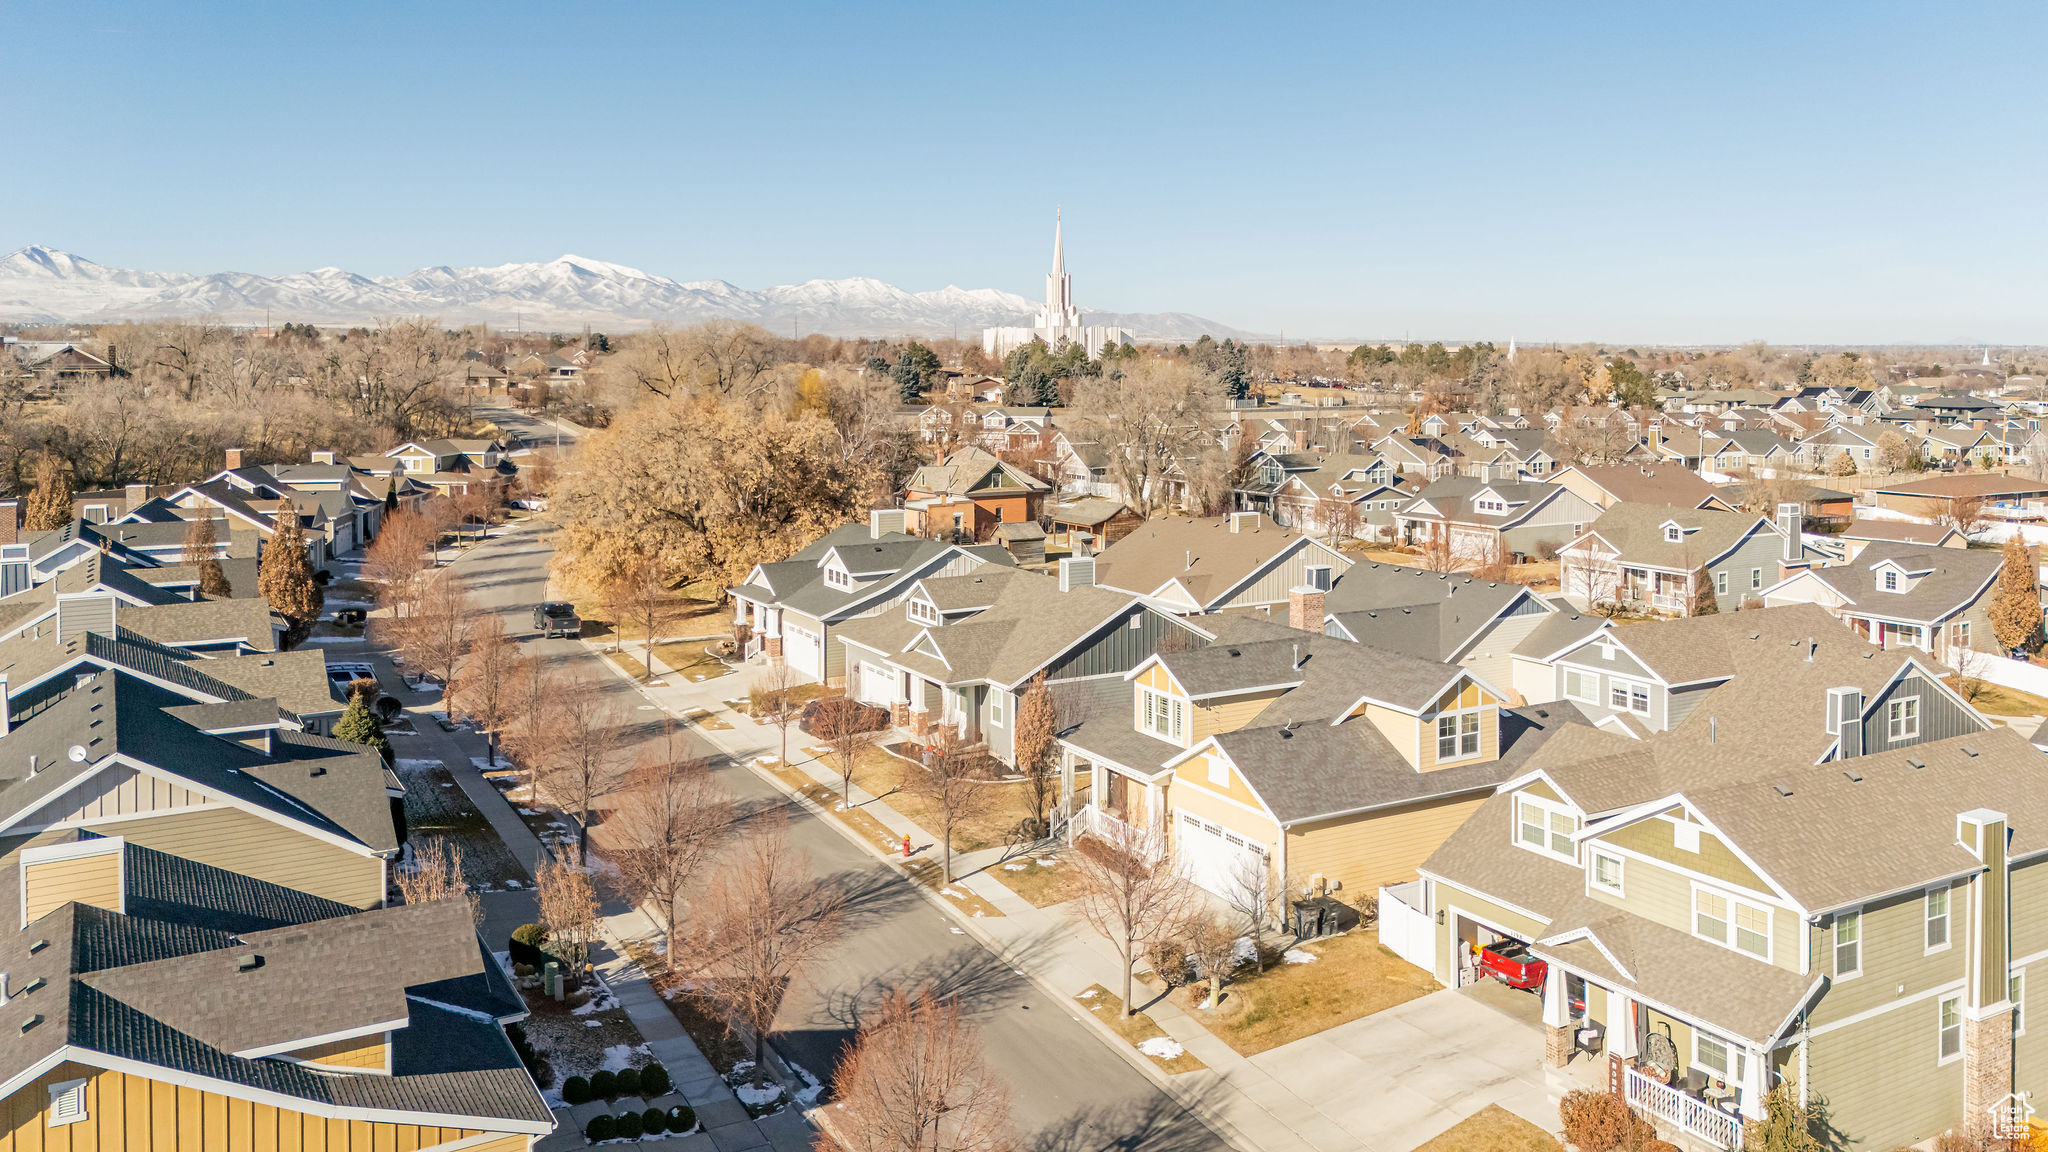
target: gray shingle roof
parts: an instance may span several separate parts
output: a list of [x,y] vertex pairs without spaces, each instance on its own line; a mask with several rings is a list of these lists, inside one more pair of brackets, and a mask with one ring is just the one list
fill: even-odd
[[[1944,548],[1874,541],[1851,562],[1833,567],[1811,569],[1811,575],[1850,600],[1859,611],[1901,620],[1931,622],[1943,620],[1974,603],[1996,579],[2003,555],[1995,551]],[[1929,569],[1909,591],[1887,592],[1878,589],[1874,566],[1889,559],[1911,570]]]
[[[1754,532],[1765,532],[1782,541],[1775,527],[1756,514],[1654,504],[1618,503],[1608,508],[1587,530],[1616,549],[1623,563],[1647,565],[1671,570],[1692,571],[1721,558]],[[1680,527],[1679,542],[1667,540],[1665,524],[1674,522]]]
[[[1293,549],[1304,546],[1302,535],[1260,514],[1254,523],[1232,533],[1229,518],[1209,519],[1163,518],[1146,521],[1096,555],[1096,583],[1140,595],[1150,595],[1172,580],[1181,582],[1202,606],[1208,606],[1257,571]],[[1348,567],[1347,562],[1331,558],[1330,563],[1339,570]]]
[[1366,645],[1433,660],[1451,659],[1502,611],[1528,591],[1522,584],[1484,582],[1462,574],[1444,574],[1398,565],[1367,563],[1352,566],[1325,597],[1325,612],[1338,616],[1352,638]]

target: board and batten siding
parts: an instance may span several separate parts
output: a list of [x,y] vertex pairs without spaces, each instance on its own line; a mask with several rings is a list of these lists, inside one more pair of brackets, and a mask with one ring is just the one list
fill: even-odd
[[[448,1144],[486,1134],[480,1130],[326,1118],[140,1076],[65,1062],[0,1102],[0,1152],[431,1152]],[[87,1119],[70,1124],[49,1127],[46,1115],[51,1085],[84,1078]],[[464,1152],[525,1152],[532,1144],[527,1135],[509,1134]]]
[[1808,1094],[1826,1100],[1829,1127],[1839,1133],[1840,1144],[1852,1149],[1887,1149],[1913,1144],[1960,1125],[1962,1120],[1963,1062],[1959,1057],[1944,1064],[1939,1061],[1939,997],[1914,1000],[1846,1027],[1812,1036],[1807,1042]]
[[385,860],[357,853],[236,808],[222,806],[163,816],[119,821],[105,829],[133,843],[362,908],[378,907],[386,896]]
[[118,851],[24,863],[21,869],[23,923],[32,922],[54,909],[73,901],[119,912],[123,907],[122,854]]
[[209,799],[200,792],[117,763],[104,769],[47,801],[20,821],[18,827],[33,828],[199,806]]
[[[1913,673],[1901,678],[1878,696],[1873,704],[1866,704],[1867,716],[1864,722],[1864,747],[1866,754],[1979,732],[1985,729],[1983,721],[1921,675]],[[1893,740],[1888,738],[1888,706],[1891,702],[1910,697],[1918,698],[1919,732],[1917,736]]]
[[1352,565],[1352,560],[1321,545],[1312,542],[1297,548],[1259,572],[1256,578],[1222,602],[1206,606],[1204,610],[1210,612],[1270,605],[1288,604],[1290,591],[1304,582],[1306,567],[1312,564],[1330,566],[1333,577],[1341,577]]
[[294,1059],[324,1065],[380,1071],[386,1070],[388,1061],[388,1033],[380,1032],[364,1036],[330,1042],[287,1053]]
[[1074,648],[1051,663],[1045,673],[1049,682],[1126,673],[1157,651],[1161,639],[1177,633],[1195,641],[1195,635],[1169,616],[1140,606],[1135,606],[1098,629]]

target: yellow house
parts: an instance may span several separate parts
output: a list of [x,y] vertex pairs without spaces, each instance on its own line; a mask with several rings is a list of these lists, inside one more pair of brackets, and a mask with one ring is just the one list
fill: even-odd
[[365,911],[126,842],[73,829],[39,835],[4,874],[20,915],[0,933],[0,972],[7,973],[0,1023],[0,1152],[322,1150],[326,1152],[517,1152],[554,1128],[554,1121],[502,1028],[525,1015],[524,1003],[477,939],[467,906],[457,901]]
[[1506,707],[1505,694],[1466,668],[1303,633],[1289,637],[1154,655],[1125,678],[1130,720],[1121,734],[1098,713],[1063,737],[1070,778],[1081,761],[1090,768],[1086,802],[1075,805],[1074,832],[1098,831],[1115,821],[1149,829],[1177,855],[1192,882],[1229,900],[1303,890],[1353,893],[1414,877],[1416,868],[1560,723],[1584,719],[1568,709]]

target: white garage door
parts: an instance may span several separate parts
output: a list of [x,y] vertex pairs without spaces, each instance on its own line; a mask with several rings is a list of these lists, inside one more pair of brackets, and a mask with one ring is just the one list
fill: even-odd
[[1264,852],[1262,848],[1215,824],[1205,822],[1190,814],[1182,813],[1179,831],[1179,852],[1191,881],[1201,888],[1231,900],[1240,895],[1248,877],[1260,874],[1264,867]]
[[822,648],[819,636],[815,633],[784,621],[783,628],[783,651],[785,659],[792,669],[815,680],[823,681]]
[[885,667],[863,662],[858,665],[858,674],[855,679],[857,698],[862,703],[885,706],[892,703],[891,691],[895,678],[892,672]]

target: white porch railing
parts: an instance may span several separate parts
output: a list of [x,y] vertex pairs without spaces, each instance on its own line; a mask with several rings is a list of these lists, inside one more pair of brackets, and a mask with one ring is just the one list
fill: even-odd
[[1740,1118],[1723,1111],[1711,1104],[1654,1080],[1632,1068],[1625,1068],[1625,1098],[1628,1104],[1640,1111],[1726,1149],[1739,1150],[1742,1146],[1743,1125]]
[[1091,803],[1078,808],[1069,827],[1073,837],[1094,834],[1113,843],[1127,843],[1137,836],[1137,830],[1126,822]]

